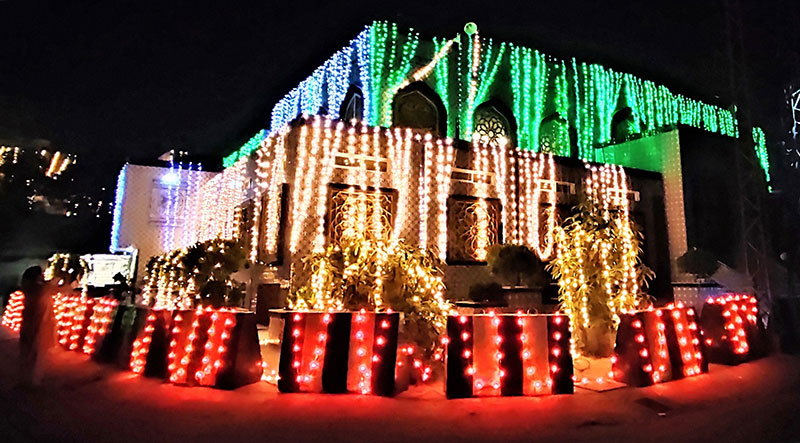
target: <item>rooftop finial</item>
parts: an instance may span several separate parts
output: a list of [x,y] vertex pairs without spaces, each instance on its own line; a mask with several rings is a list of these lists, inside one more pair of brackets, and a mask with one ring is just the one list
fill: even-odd
[[478,29],[477,25],[473,22],[468,22],[464,27],[464,31],[467,35],[471,36],[476,33],[477,33]]

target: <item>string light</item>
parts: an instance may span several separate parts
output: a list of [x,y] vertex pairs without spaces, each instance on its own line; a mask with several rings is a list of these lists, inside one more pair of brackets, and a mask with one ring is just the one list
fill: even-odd
[[[555,219],[556,212],[557,186],[554,160],[551,154],[537,154],[526,151],[517,150],[514,154],[519,173],[520,200],[519,207],[512,207],[514,211],[519,211],[518,231],[514,239],[535,251],[542,260],[546,260],[550,258],[554,249],[556,224]],[[544,210],[546,217],[544,238],[541,237],[540,220],[540,215],[542,211],[541,196],[543,192],[546,196],[546,206]]]
[[112,253],[116,252],[119,248],[119,237],[120,233],[124,200],[125,195],[126,179],[128,164],[125,164],[120,171],[117,180],[111,233],[111,238],[109,250]]
[[755,146],[756,156],[759,162],[759,163],[765,174],[765,180],[768,184],[771,181],[769,169],[770,169],[768,153],[766,146],[766,137],[762,129],[758,127],[752,127],[752,135]]

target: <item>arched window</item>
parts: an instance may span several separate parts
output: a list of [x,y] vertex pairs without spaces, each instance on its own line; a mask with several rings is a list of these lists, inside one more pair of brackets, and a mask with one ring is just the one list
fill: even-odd
[[415,82],[404,88],[395,95],[392,105],[392,126],[410,128],[429,132],[434,136],[445,134],[446,122],[446,112],[443,104],[438,96],[432,89],[422,82]]
[[566,121],[562,118],[560,114],[553,114],[542,121],[539,131],[539,148],[540,152],[546,152],[561,156],[569,156],[570,152],[570,140],[569,127]]
[[624,107],[615,113],[612,119],[611,135],[613,143],[621,143],[626,141],[639,134],[640,130],[638,122],[633,113],[632,109],[629,107]]
[[478,141],[483,144],[496,143],[501,139],[506,139],[507,145],[515,145],[515,127],[513,119],[510,112],[500,103],[494,100],[480,105],[476,110],[473,117],[473,138],[477,137]]
[[340,113],[340,117],[342,120],[349,121],[353,119],[359,120],[363,119],[364,101],[362,92],[360,88],[351,85],[346,94],[341,106]]

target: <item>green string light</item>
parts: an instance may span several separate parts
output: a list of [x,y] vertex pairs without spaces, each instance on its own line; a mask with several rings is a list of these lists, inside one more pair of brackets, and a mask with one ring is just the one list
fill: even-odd
[[[541,149],[546,130],[547,149],[558,155],[570,155],[570,126],[575,128],[578,157],[591,161],[602,155],[596,148],[614,142],[614,115],[625,107],[631,108],[632,120],[627,120],[629,135],[647,136],[681,124],[732,137],[739,137],[738,122],[734,112],[675,93],[665,86],[599,65],[551,59],[536,50],[504,43],[496,44],[490,39],[480,39],[475,26],[464,43],[459,39],[454,61],[448,52],[433,68],[433,84],[447,111],[447,136],[469,140],[472,136],[475,111],[496,87],[495,79],[498,74],[510,77],[514,116],[517,122],[517,146],[536,151]],[[403,35],[396,24],[377,20],[366,31],[365,37],[356,40],[353,47],[357,51],[358,73],[364,94],[365,119],[368,124],[390,126],[392,119],[392,102],[398,89],[408,77],[419,46],[419,35],[412,30]],[[266,133],[261,131],[247,143],[223,160],[226,167],[255,150]],[[763,133],[754,129],[753,136],[761,164],[767,174],[769,167],[765,148],[759,148]],[[558,116],[548,118],[545,130],[542,121],[549,102]],[[438,53],[449,40],[433,38],[434,53]],[[307,93],[306,101],[315,100],[316,89]],[[475,41],[481,46],[475,52]],[[509,56],[504,57],[507,45]],[[294,108],[283,113],[292,114]]]
[[[434,69],[435,85],[436,91],[444,105],[447,117],[447,137],[455,137],[455,125],[452,123],[449,88],[449,74],[450,52],[449,50],[443,58],[436,65]],[[433,41],[434,45],[434,54],[438,54],[447,43],[448,39],[441,39],[434,37]]]
[[[491,86],[493,85],[506,49],[506,44],[502,42],[495,54],[494,42],[490,38],[488,41],[480,43],[481,50],[478,55],[479,59],[479,73],[476,80],[477,84],[475,94],[471,97],[467,92],[467,105],[462,114],[461,121],[462,130],[461,135],[462,139],[470,140],[472,136],[474,113],[477,107],[485,101]],[[466,80],[462,84],[468,91],[471,90],[471,82],[474,47],[473,39],[470,39],[469,49],[467,57],[468,62],[465,76]]]
[[769,164],[768,152],[766,146],[766,135],[760,127],[753,127],[752,131],[752,135],[755,146],[756,155],[761,167],[764,171],[765,175],[765,179],[768,184],[771,181],[769,169],[770,165]]

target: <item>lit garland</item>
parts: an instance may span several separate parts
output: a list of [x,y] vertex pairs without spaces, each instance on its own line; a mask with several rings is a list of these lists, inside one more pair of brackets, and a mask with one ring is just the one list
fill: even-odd
[[487,314],[450,316],[448,320],[448,335],[444,340],[447,345],[447,370],[445,389],[448,398],[463,398],[477,396],[511,396],[573,393],[573,377],[572,356],[564,346],[569,340],[569,326],[563,315],[533,315],[520,312],[513,314],[497,314],[491,311]]
[[266,131],[262,129],[253,136],[241,147],[232,154],[223,158],[223,166],[227,168],[233,165],[239,158],[248,156],[258,149],[262,141],[266,135]]
[[[329,246],[323,253],[312,255],[305,260],[311,273],[306,285],[290,295],[289,308],[296,310],[336,311],[345,310],[374,310],[380,306],[405,313],[404,322],[414,324],[414,340],[428,356],[434,355],[438,345],[438,337],[445,327],[446,316],[452,309],[444,297],[443,273],[439,267],[439,260],[431,253],[406,244],[401,240],[378,239],[374,240],[368,238],[365,228],[343,243]],[[378,279],[392,284],[377,284]],[[376,294],[375,287],[381,288],[381,292]]]
[[263,194],[267,189],[269,185],[269,173],[271,169],[271,159],[268,154],[276,151],[270,149],[272,146],[273,138],[268,138],[262,142],[261,147],[257,150],[256,171],[256,183],[253,201],[254,205],[253,216],[253,222],[250,234],[250,261],[254,263],[258,260],[258,250],[261,231],[261,221],[260,217],[262,209]]
[[[406,128],[405,130],[396,128],[388,138],[388,143],[389,157],[391,162],[390,167],[391,173],[391,185],[396,189],[400,189],[409,186],[411,177],[411,160],[413,135],[411,129]],[[403,233],[408,215],[408,199],[403,198],[399,198],[397,204],[392,233],[392,240],[399,239]],[[399,173],[393,173],[398,170]]]
[[286,142],[286,134],[288,131],[288,126],[279,132],[278,139],[272,151],[273,156],[270,165],[268,184],[266,189],[267,195],[266,217],[264,225],[264,237],[265,252],[268,254],[277,254],[278,242],[278,231],[280,223],[281,199],[282,188],[285,180]]
[[82,297],[73,297],[75,298],[73,311],[65,345],[70,350],[75,350],[80,347],[82,338],[85,336],[87,319],[90,318],[95,302],[93,299]]
[[194,165],[193,163],[189,163],[188,169],[186,170],[187,182],[186,196],[181,217],[183,221],[182,233],[180,243],[175,246],[182,247],[190,245],[198,241],[198,236],[201,211],[201,202],[196,198],[191,198],[197,196],[201,185],[206,178],[202,174],[203,169],[201,164]]
[[172,250],[175,246],[175,232],[177,225],[177,219],[178,215],[177,210],[178,201],[180,197],[181,185],[183,181],[182,172],[183,168],[182,164],[175,164],[170,160],[170,166],[168,171],[161,177],[160,182],[162,186],[166,186],[167,190],[167,199],[165,207],[164,221],[160,233],[162,250]]
[[192,223],[198,227],[197,241],[205,241],[218,238],[233,239],[238,235],[238,227],[239,219],[236,215],[248,185],[247,178],[248,157],[242,157],[232,166],[212,178],[205,181],[199,188],[194,197],[198,202],[192,206],[199,208],[194,216],[200,218]]
[[[168,366],[169,378],[172,383],[191,385],[214,386],[218,384],[217,373],[228,365],[232,364],[229,349],[230,342],[237,322],[236,311],[224,308],[218,309],[197,307],[194,311],[190,330],[186,338],[186,343],[182,350],[179,349],[177,338],[181,333],[180,325],[186,322],[184,315],[189,316],[191,312],[176,313],[174,319],[168,358]],[[262,366],[259,360],[258,367]]]
[[[444,144],[441,140],[437,140],[436,170],[436,191],[437,209],[436,220],[437,238],[437,248],[440,260],[445,260],[447,252],[447,201],[450,194],[450,188],[452,177],[452,169],[454,162],[454,152],[452,144],[447,140]],[[425,225],[425,230],[429,229],[427,223],[421,222],[421,225]],[[430,196],[426,196],[426,199],[430,200]],[[428,145],[426,142],[426,149]]]
[[[495,191],[500,201],[501,207],[501,221],[503,228],[503,234],[502,238],[503,242],[515,243],[515,237],[511,235],[513,229],[509,223],[509,214],[513,213],[516,218],[516,210],[508,211],[509,200],[513,201],[516,206],[516,198],[515,194],[516,190],[515,180],[509,180],[509,167],[513,168],[512,163],[513,159],[509,155],[506,145],[507,141],[505,138],[501,138],[498,143],[492,144],[491,148],[492,164],[494,171],[494,177]],[[512,178],[514,173],[512,169],[511,174]]]
[[486,199],[488,196],[488,150],[486,145],[479,145],[477,135],[473,144],[473,162],[472,169],[475,171],[480,171],[475,180],[475,189],[478,200],[475,206],[475,214],[477,219],[474,252],[475,259],[478,261],[485,261],[487,256],[490,239],[489,238],[489,218],[488,205]]
[[517,142],[519,146],[524,146],[534,151],[539,151],[539,129],[543,115],[548,77],[548,65],[543,54],[538,51],[512,45],[510,55],[512,86],[512,90],[514,101],[514,114],[518,117],[517,134]]
[[693,308],[685,309],[682,303],[678,302],[677,306],[672,303],[668,306],[666,311],[671,318],[677,341],[683,376],[687,377],[697,375],[702,373],[703,359],[702,348],[699,337],[698,326],[695,319],[695,312]]
[[[212,310],[207,308],[204,314],[210,317],[211,321],[211,325],[205,332],[207,336],[207,340],[203,347],[204,353],[201,360],[202,368],[195,372],[195,380],[200,384],[206,386],[214,386],[217,382],[217,374],[223,367],[228,359],[228,349],[233,329],[236,324],[236,315],[231,311],[226,309]],[[197,330],[192,332],[197,335]]]
[[[433,58],[429,63],[415,71],[410,77],[390,85],[386,90],[384,94],[383,126],[390,126],[392,121],[392,99],[399,90],[409,85],[410,83],[419,81],[428,77],[435,68],[441,72],[440,76],[446,74],[446,58],[455,40],[451,39],[438,48]],[[437,80],[437,89],[446,88],[447,84],[445,79],[442,86],[441,80]],[[445,68],[439,68],[440,64]],[[444,59],[445,63],[440,63]]]
[[[750,351],[751,344],[749,341],[755,339],[747,329],[758,328],[758,303],[755,297],[744,294],[727,294],[714,298],[708,299],[703,311],[703,327],[706,338],[705,343],[708,348],[716,350],[723,349],[739,357],[746,357]],[[724,326],[720,332],[717,324],[708,321],[708,318],[721,314]]]

